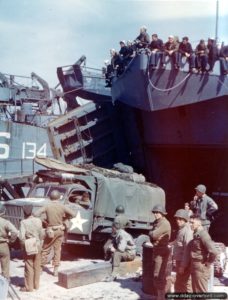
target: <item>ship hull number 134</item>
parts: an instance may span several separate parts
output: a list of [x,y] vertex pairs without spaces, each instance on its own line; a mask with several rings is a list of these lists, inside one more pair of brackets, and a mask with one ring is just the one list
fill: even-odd
[[[24,159],[34,159],[37,155],[40,156],[46,157],[47,155],[47,146],[44,142],[41,146],[34,142],[22,142],[21,147],[21,151],[20,149],[20,145],[17,144],[13,146],[10,150],[10,145],[7,143],[1,143],[0,141],[0,159],[7,159],[11,156],[13,158],[15,158],[15,154],[9,152],[13,151],[21,153],[21,158]],[[8,132],[0,132],[0,139],[9,140],[10,142],[11,134]]]

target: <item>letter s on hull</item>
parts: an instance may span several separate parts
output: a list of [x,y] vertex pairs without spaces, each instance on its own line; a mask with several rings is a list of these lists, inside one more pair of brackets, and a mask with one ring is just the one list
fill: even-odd
[[[9,158],[9,145],[7,144],[0,143],[0,159],[5,159]],[[0,137],[7,138],[5,139],[10,139],[10,133],[8,132],[0,132]]]

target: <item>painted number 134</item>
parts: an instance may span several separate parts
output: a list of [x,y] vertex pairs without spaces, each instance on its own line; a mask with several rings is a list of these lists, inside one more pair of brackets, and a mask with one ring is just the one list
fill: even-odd
[[31,159],[35,158],[36,155],[41,156],[46,156],[46,149],[47,151],[46,143],[44,143],[38,150],[36,143],[30,142],[23,142],[22,145],[22,158],[25,159]]

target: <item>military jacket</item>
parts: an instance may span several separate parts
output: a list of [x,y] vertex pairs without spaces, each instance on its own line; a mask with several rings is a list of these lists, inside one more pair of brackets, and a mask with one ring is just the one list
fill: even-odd
[[151,241],[155,248],[156,247],[167,247],[171,234],[171,227],[169,221],[164,217],[163,217],[160,219],[155,221],[153,225],[153,229],[149,232],[149,234]]
[[58,201],[54,201],[53,199],[53,201],[38,210],[33,214],[36,216],[40,216],[44,213],[46,214],[47,222],[48,222],[48,226],[55,226],[62,225],[65,218],[72,218],[76,216],[75,212],[73,211],[69,208],[65,206],[61,203]]
[[0,242],[14,242],[16,239],[18,235],[18,232],[15,226],[9,221],[1,217],[0,218]]
[[193,238],[193,233],[188,222],[183,227],[178,230],[177,236],[175,241],[174,242],[173,253],[173,257],[175,260],[180,262],[181,266],[182,266],[184,258],[184,254],[186,250],[187,252],[187,247],[189,243]]
[[131,235],[124,230],[125,229],[119,229],[114,239],[114,246],[118,251],[123,252],[127,252],[130,254],[135,255],[136,253],[136,246],[134,241]]
[[192,263],[196,262],[207,263],[213,263],[218,253],[217,248],[216,250],[215,245],[210,236],[208,232],[202,228],[200,228],[193,234],[193,238],[189,243],[184,259],[184,263],[183,263],[185,267],[189,264],[189,260]]
[[22,244],[24,244],[26,239],[28,239],[34,237],[36,238],[37,244],[39,246],[40,246],[44,237],[44,231],[43,233],[42,223],[40,219],[33,216],[31,216],[26,219],[22,220],[20,224],[19,234],[19,238]]
[[217,204],[215,203],[213,199],[208,196],[209,195],[204,194],[202,197],[196,200],[193,200],[190,204],[191,208],[195,214],[197,214],[201,216],[202,222],[203,225],[210,224],[210,217],[218,208]]

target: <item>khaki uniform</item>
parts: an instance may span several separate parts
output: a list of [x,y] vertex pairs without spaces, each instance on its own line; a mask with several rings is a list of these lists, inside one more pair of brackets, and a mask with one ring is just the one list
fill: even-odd
[[41,216],[45,212],[48,225],[48,229],[52,229],[54,233],[54,237],[52,238],[45,236],[42,252],[42,258],[41,265],[44,266],[47,262],[52,246],[54,250],[53,266],[57,267],[60,265],[61,253],[61,248],[63,240],[65,226],[64,228],[63,222],[65,218],[72,218],[77,215],[70,209],[65,206],[57,200],[53,200],[49,204],[41,208],[35,212],[35,216]]
[[24,249],[24,254],[25,268],[24,272],[25,282],[25,287],[27,291],[33,291],[33,289],[38,289],[39,287],[40,276],[41,260],[41,251],[42,243],[44,235],[42,225],[42,223],[40,219],[33,216],[30,216],[26,219],[21,221],[20,225],[19,236],[20,241],[23,247],[24,248],[25,240],[31,238],[36,238],[37,247],[38,249],[38,253],[33,255],[27,255]]
[[166,278],[166,269],[170,252],[169,247],[168,249],[168,244],[171,234],[171,227],[169,222],[164,216],[160,219],[155,221],[153,229],[149,232],[149,235],[152,243],[154,247],[153,250],[153,258],[152,256],[153,264],[153,278],[154,286],[158,289],[156,290],[165,292]]
[[214,243],[211,238],[207,231],[201,228],[196,232],[194,233],[193,238],[189,243],[184,259],[184,266],[188,266],[189,260],[190,262],[193,292],[200,293],[208,291],[208,279],[209,281],[211,267],[210,266],[214,261],[218,253],[215,247]]
[[17,239],[18,232],[15,226],[9,221],[1,217],[0,218],[0,259],[2,275],[3,276],[8,279],[9,279],[10,275],[9,276],[10,258],[9,242],[13,242]]
[[[114,222],[120,224],[120,228],[123,229],[124,229],[131,226],[131,222],[125,214],[119,214],[115,217]],[[108,260],[110,258],[109,251],[109,247],[111,244],[113,240],[114,236],[111,236],[106,242],[104,245],[103,250],[104,248],[104,254],[105,260]]]
[[218,210],[218,206],[213,199],[208,196],[209,195],[204,194],[202,197],[197,199],[190,202],[190,206],[193,211],[194,214],[200,215],[202,221],[202,225],[204,228],[205,229],[209,230],[210,224],[211,223],[210,219],[209,219],[214,212]]
[[112,258],[113,272],[117,272],[119,266],[121,261],[131,261],[135,259],[136,253],[136,248],[135,243],[131,235],[128,233],[123,229],[118,229],[117,233],[112,242],[113,247],[116,249],[112,254]]
[[193,233],[188,222],[183,227],[178,230],[177,236],[175,242],[174,240],[173,257],[176,262],[176,279],[174,287],[175,287],[175,292],[186,292],[191,293],[192,291],[190,275],[190,266],[186,267],[183,274],[179,274],[178,270],[179,270],[180,267],[184,267],[184,254],[186,250],[187,252],[187,247],[189,243],[193,238]]

